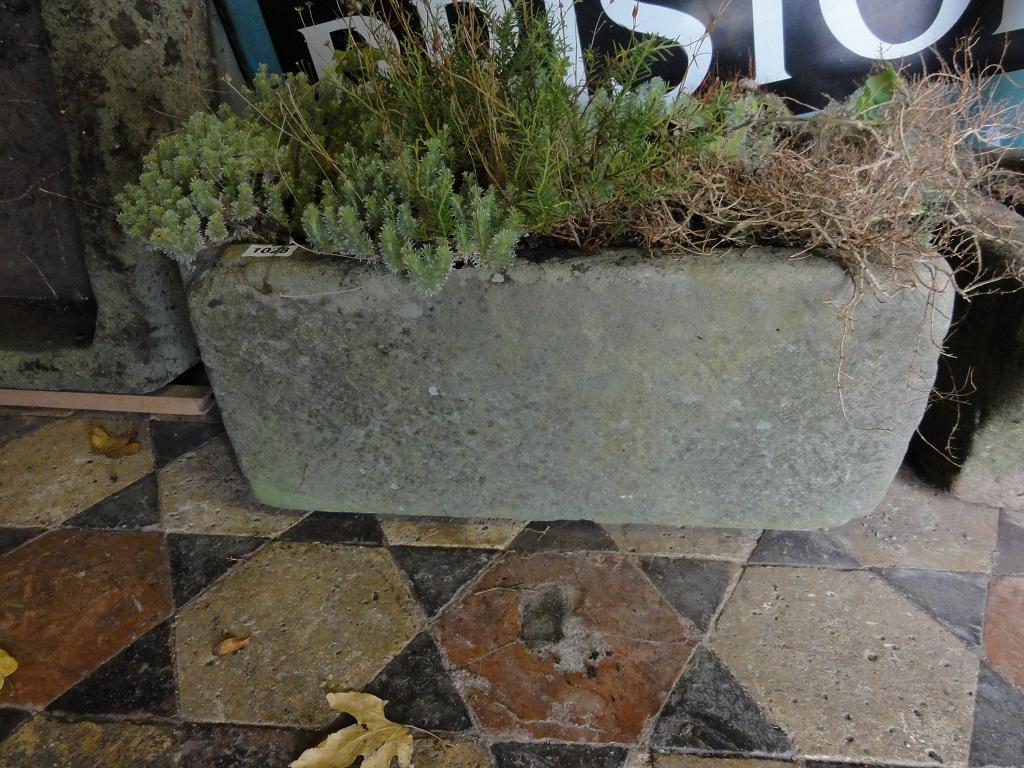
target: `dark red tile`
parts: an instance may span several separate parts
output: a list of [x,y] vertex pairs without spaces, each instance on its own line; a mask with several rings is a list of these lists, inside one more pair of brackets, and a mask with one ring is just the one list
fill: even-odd
[[569,741],[634,743],[647,720],[660,709],[694,644],[687,626],[639,569],[627,557],[611,554],[514,553],[504,554],[464,597],[442,614],[438,629],[450,662],[464,672],[456,677],[484,732],[500,738],[549,738]]
[[0,559],[0,645],[13,655],[21,665],[0,690],[0,704],[43,706],[171,614],[171,600],[168,564],[161,534],[79,530],[57,530],[33,540]]
[[1007,680],[1020,687],[1024,687],[1024,576],[993,577],[989,588],[988,603],[984,636],[985,651],[994,669]]

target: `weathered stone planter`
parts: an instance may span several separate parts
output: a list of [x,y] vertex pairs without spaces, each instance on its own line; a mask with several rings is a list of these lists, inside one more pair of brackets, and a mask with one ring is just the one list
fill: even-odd
[[190,281],[189,298],[193,322],[232,443],[258,499],[271,505],[335,511],[541,519],[578,518],[615,522],[792,528],[831,526],[872,511],[889,485],[924,409],[953,297],[949,286],[930,298],[925,290],[901,290],[883,301],[865,295],[843,346],[844,324],[831,302],[847,303],[852,283],[841,268],[822,258],[791,260],[788,252],[759,249],[676,259],[623,252],[518,264],[504,277],[479,269],[457,270],[437,298],[420,296],[407,281],[355,261],[306,258],[247,258],[235,246]]

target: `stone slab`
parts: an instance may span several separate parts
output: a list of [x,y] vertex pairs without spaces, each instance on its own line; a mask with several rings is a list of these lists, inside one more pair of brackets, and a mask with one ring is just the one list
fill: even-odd
[[952,479],[950,489],[957,497],[971,502],[1018,511],[1024,511],[1024,387],[1018,382],[997,400],[971,438],[969,453],[960,470]]
[[[924,290],[901,290],[881,301],[869,294],[857,305],[853,332],[847,335],[834,303],[848,304],[852,289],[847,273],[826,258],[792,260],[793,252],[756,249],[699,257],[650,259],[630,251],[516,264],[500,282],[483,269],[456,270],[438,297],[424,297],[407,281],[350,260],[299,258],[246,260],[235,247],[190,284],[190,306],[214,389],[243,470],[260,500],[273,505],[334,511],[515,518],[779,528],[832,526],[869,512],[881,501],[924,409],[938,354],[931,340],[943,337],[953,293],[946,289],[935,297],[938,311],[929,314]],[[843,392],[836,385],[841,347]]]
[[[323,728],[337,718],[337,713],[328,707],[324,696],[330,692],[364,689],[385,664],[413,637],[424,618],[404,585],[401,573],[385,549],[316,544],[276,542],[266,546],[185,607],[178,616],[175,633],[181,715],[190,720],[242,722]],[[235,654],[215,657],[213,647],[226,636],[250,636],[250,645]]]
[[180,277],[172,261],[128,239],[115,221],[115,195],[138,174],[142,157],[157,137],[173,129],[183,117],[210,104],[212,74],[205,1],[201,0],[46,0],[21,4],[29,14],[41,13],[56,93],[50,97],[60,105],[61,130],[67,137],[69,180],[32,174],[29,192],[44,188],[60,192],[64,183],[75,210],[63,218],[77,220],[77,238],[60,238],[60,229],[76,229],[73,225],[36,230],[33,251],[66,249],[68,258],[84,260],[91,295],[97,304],[93,341],[83,346],[28,350],[0,347],[0,388],[51,389],[140,393],[160,388],[192,365],[199,359],[188,321]]
[[862,571],[838,571],[814,568],[763,567],[747,569],[718,620],[709,646],[737,680],[793,740],[797,754],[815,758],[886,763],[963,764],[967,762],[979,660],[973,650],[875,574]]

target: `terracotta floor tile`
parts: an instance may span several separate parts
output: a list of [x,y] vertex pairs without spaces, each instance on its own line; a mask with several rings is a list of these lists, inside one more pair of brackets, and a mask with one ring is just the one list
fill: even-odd
[[688,557],[740,561],[745,561],[756,543],[761,532],[757,530],[679,527],[641,525],[606,525],[602,526],[616,543],[622,552],[669,557]]
[[[0,525],[55,526],[141,478],[154,469],[147,422],[76,416],[50,422],[7,443],[0,448],[0,476],[5,480],[0,486]],[[111,434],[135,432],[142,449],[136,455],[114,459],[93,451],[89,439],[90,424],[102,425]]]
[[226,436],[221,435],[207,442],[199,448],[173,461],[158,471],[159,499],[163,528],[169,531],[204,534],[221,534],[247,536],[274,536],[289,528],[307,513],[276,509],[261,505],[252,496],[247,483],[238,467]]
[[437,626],[450,662],[461,670],[458,680],[484,731],[494,737],[530,737],[592,742],[635,742],[648,718],[658,711],[695,642],[681,619],[628,557],[609,554],[516,553],[504,554],[475,584],[474,590],[446,610]]
[[721,615],[709,642],[713,653],[767,713],[792,739],[799,755],[872,761],[962,764],[967,760],[979,658],[962,642],[873,573],[810,568],[760,567],[747,569]]
[[[407,591],[400,572],[386,549],[310,543],[275,542],[262,548],[185,607],[177,619],[176,638],[180,708],[189,719],[319,727],[330,723],[338,715],[327,707],[326,692],[363,689],[396,653],[413,637],[423,620],[421,611]],[[211,650],[225,635],[251,635],[251,645],[236,654],[215,658]]]
[[0,559],[0,644],[19,660],[20,667],[0,692],[0,704],[43,706],[170,614],[171,600],[168,563],[159,533],[128,533],[76,530],[56,530],[30,542]]
[[501,549],[508,545],[525,526],[525,522],[521,521],[482,519],[448,519],[433,517],[408,517],[381,515],[379,519],[388,544],[395,545],[446,547],[463,547]]
[[871,515],[827,531],[831,538],[845,551],[864,566],[875,567],[923,568],[948,571],[990,572],[998,523],[998,510],[965,502],[926,484],[904,469],[897,477],[884,500]]
[[1006,679],[1024,689],[1024,576],[994,577],[989,587],[988,604],[984,635],[985,651],[994,669]]
[[118,723],[62,722],[38,715],[0,744],[0,764],[5,768],[180,768],[176,758],[178,735],[171,726]]

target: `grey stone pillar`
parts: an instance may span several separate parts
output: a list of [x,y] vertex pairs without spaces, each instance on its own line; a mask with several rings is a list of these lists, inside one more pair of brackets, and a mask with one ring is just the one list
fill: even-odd
[[[192,112],[210,104],[213,77],[206,5],[200,0],[6,0],[0,4],[5,49],[25,52],[1,77],[0,98],[23,101],[24,115],[5,119],[9,137],[34,125],[40,139],[11,145],[4,159],[10,166],[20,162],[19,178],[27,180],[19,194],[20,209],[0,210],[0,224],[9,249],[14,241],[44,271],[58,277],[59,291],[82,299],[79,309],[95,301],[95,322],[87,334],[77,327],[69,339],[24,343],[30,329],[19,335],[18,320],[9,318],[0,340],[0,387],[139,392],[157,389],[198,361],[179,275],[172,262],[130,240],[116,223],[114,197],[139,171],[141,158],[158,136],[173,129]],[[14,278],[0,273],[0,304],[15,295]],[[32,58],[31,51],[45,51],[48,63]],[[66,273],[55,267],[63,259],[69,265]]]

